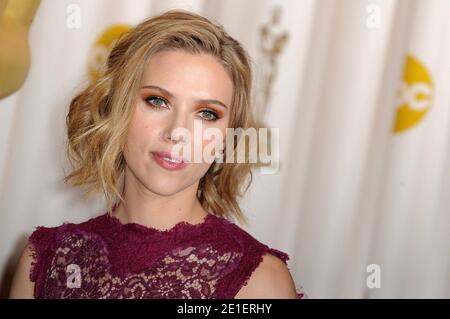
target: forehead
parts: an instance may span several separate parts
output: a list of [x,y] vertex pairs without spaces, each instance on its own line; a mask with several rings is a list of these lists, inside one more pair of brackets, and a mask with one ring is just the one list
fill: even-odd
[[179,50],[162,51],[152,56],[151,56],[145,67],[142,79],[142,85],[156,85],[164,88],[169,91],[176,97],[180,97],[206,99],[218,99],[230,106],[233,90],[233,84],[229,75],[225,69],[212,55],[204,53],[194,54]]

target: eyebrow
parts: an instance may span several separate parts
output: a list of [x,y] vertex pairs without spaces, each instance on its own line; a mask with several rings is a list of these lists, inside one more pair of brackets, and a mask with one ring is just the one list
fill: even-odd
[[[170,97],[173,98],[174,96],[172,93],[165,89],[154,85],[147,85],[142,87],[143,88],[147,88],[154,89],[160,91]],[[201,102],[213,104],[217,104],[223,106],[224,108],[228,108],[224,103],[218,100],[212,99],[199,99],[195,101],[197,102]]]

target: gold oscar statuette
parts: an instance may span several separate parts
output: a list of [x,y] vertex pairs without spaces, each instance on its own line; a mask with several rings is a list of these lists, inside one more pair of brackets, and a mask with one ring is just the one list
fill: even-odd
[[25,81],[30,65],[29,30],[31,24],[41,0],[0,0],[0,99],[10,95],[21,87]]

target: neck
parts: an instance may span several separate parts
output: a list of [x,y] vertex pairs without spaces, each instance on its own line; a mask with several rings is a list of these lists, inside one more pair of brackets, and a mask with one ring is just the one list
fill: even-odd
[[192,224],[201,223],[208,213],[202,207],[196,195],[198,186],[198,182],[175,194],[166,196],[153,193],[143,186],[130,170],[126,166],[125,173],[123,196],[126,204],[120,203],[112,215],[117,218],[123,223],[137,223],[152,228],[162,230],[170,229],[178,223],[183,221]]

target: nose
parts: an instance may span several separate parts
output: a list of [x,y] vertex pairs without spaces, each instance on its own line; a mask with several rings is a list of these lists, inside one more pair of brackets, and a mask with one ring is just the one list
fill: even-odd
[[185,143],[189,137],[185,136],[190,133],[187,124],[187,115],[182,112],[178,111],[174,111],[171,115],[163,132],[163,137],[164,141],[175,144],[181,143]]
[[172,133],[169,133],[165,135],[165,140],[171,143],[176,144],[180,143],[184,143],[185,139],[181,134],[176,134],[176,131],[172,131]]

